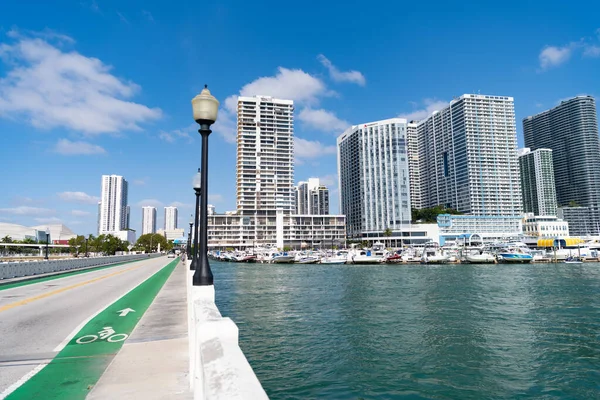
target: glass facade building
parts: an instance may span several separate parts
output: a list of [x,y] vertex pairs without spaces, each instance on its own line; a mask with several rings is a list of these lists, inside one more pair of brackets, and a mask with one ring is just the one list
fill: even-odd
[[539,149],[532,151],[528,148],[519,150],[519,159],[523,199],[523,207],[525,213],[531,213],[537,216],[556,216],[557,206],[552,155],[552,149]]

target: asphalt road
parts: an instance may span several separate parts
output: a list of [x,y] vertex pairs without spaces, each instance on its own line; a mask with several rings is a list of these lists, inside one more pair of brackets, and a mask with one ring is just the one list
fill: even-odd
[[115,267],[68,277],[37,283],[0,291],[0,396],[7,388],[32,371],[40,364],[50,361],[70,337],[80,329],[83,323],[134,288],[173,260],[165,257],[138,261]]

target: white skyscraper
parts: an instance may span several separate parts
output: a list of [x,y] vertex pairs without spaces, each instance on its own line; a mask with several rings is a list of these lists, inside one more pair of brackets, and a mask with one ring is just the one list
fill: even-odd
[[325,186],[320,184],[319,178],[309,178],[308,181],[301,181],[295,189],[296,197],[296,203],[295,213],[303,215],[325,215],[329,214],[329,190]]
[[174,230],[178,228],[178,211],[177,207],[171,206],[169,206],[164,208],[164,230],[166,231],[170,231]]
[[282,100],[264,96],[238,97],[237,119],[238,123],[237,182],[237,209],[243,215],[253,215],[259,210],[271,210],[282,209],[286,213],[292,213],[295,207],[293,182],[294,174],[293,112],[294,108],[292,100]]
[[128,229],[128,222],[129,218],[128,207],[128,183],[122,176],[112,175],[102,175],[102,184],[99,225],[99,234],[111,233]]
[[142,217],[142,235],[150,233],[156,233],[156,214],[157,212],[155,207],[150,206],[146,206],[141,209],[143,210]]
[[337,138],[339,188],[341,213],[346,215],[348,234],[353,235],[365,232],[381,232],[389,228],[393,231],[400,231],[404,224],[409,224],[411,219],[410,195],[406,137],[407,133],[407,120],[398,118],[354,125]]
[[512,97],[471,94],[465,94],[454,100],[446,107],[436,112],[418,124],[418,141],[422,207],[446,206],[474,216],[519,216],[522,211],[522,197],[517,154],[517,144],[514,102]]

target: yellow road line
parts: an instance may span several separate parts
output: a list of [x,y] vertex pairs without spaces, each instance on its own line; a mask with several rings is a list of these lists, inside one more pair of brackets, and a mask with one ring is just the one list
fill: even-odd
[[120,271],[114,272],[110,274],[102,276],[86,281],[75,284],[62,288],[35,296],[25,299],[0,307],[0,312],[1,312],[42,299],[76,288],[108,278],[114,276],[136,269],[141,267],[142,265],[137,266]]

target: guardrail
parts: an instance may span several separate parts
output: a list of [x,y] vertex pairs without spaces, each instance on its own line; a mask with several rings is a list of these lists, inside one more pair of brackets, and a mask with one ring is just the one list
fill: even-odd
[[157,256],[157,254],[135,254],[131,255],[108,256],[85,258],[77,258],[57,260],[49,260],[25,262],[15,262],[0,264],[0,280],[14,278],[30,276],[70,270],[104,265],[137,260]]
[[[236,399],[269,400],[267,395],[239,346],[239,331],[232,319],[222,316],[215,303],[215,297],[214,286],[192,286],[192,276],[194,271],[190,271],[187,282],[188,306],[188,328],[190,352],[190,386],[194,394],[194,400],[217,400]],[[190,260],[186,264],[189,269]]]

